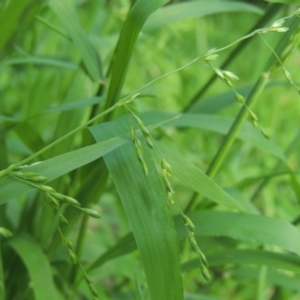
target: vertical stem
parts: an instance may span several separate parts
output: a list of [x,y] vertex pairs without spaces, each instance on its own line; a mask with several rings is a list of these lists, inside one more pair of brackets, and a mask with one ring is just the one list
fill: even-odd
[[[248,34],[254,31],[255,29],[260,28],[266,25],[269,20],[285,5],[281,4],[274,3],[269,6],[265,13],[258,21],[250,30]],[[213,74],[206,83],[192,98],[182,112],[187,112],[205,93],[218,77],[216,74]],[[225,69],[242,51],[245,47],[250,41],[250,39],[246,39],[236,46],[236,48],[232,51],[230,55],[220,67],[221,69]]]
[[[227,134],[223,143],[219,149],[208,169],[206,173],[210,178],[213,178],[219,169],[226,156],[232,145],[239,131],[242,126],[248,115],[248,111],[246,107],[247,106],[243,106]],[[270,73],[266,72],[262,74],[249,95],[246,103],[249,109],[253,107],[268,81],[269,75]],[[192,198],[185,211],[189,211],[194,209],[198,203],[200,195],[195,192]]]
[[[85,233],[86,231],[89,218],[90,217],[86,214],[84,214],[81,224],[80,229],[79,236],[76,244],[75,251],[76,254],[79,261],[80,261],[82,252],[83,245],[85,237]],[[71,285],[75,281],[79,267],[80,267],[79,264],[74,265],[73,263],[70,273],[70,277],[69,281]]]
[[[213,178],[218,170],[220,166],[228,152],[236,138],[236,137],[248,115],[247,107],[243,106],[225,138],[225,140],[215,156],[206,173],[209,177]],[[259,96],[262,92],[268,81],[269,73],[263,73],[252,90],[247,100],[247,105],[250,110],[253,107],[257,100]]]

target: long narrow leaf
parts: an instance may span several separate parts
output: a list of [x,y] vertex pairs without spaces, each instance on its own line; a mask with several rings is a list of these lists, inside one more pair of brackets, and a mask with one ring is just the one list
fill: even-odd
[[[297,256],[289,254],[277,253],[269,251],[257,250],[227,250],[219,252],[205,255],[211,266],[214,266],[228,264],[242,264],[259,265],[257,266],[265,265],[280,269],[292,271],[300,274],[300,258]],[[184,264],[183,269],[186,270],[199,267],[199,260],[194,260]]]
[[43,252],[40,246],[33,238],[28,235],[23,234],[15,237],[8,241],[7,245],[9,245],[20,257],[25,265],[29,273],[33,288],[36,299],[43,300],[53,300],[57,299],[56,291],[53,280],[52,276],[52,272],[50,264],[46,256]]
[[67,32],[77,48],[80,53],[85,66],[90,76],[93,80],[97,82],[102,79],[103,79],[101,63],[97,52],[92,44],[87,37],[84,31],[77,21],[77,18],[74,12],[65,0],[51,0],[50,5],[53,10],[63,25],[63,27]]
[[[151,296],[151,299],[183,299],[183,295],[178,242],[174,225],[169,208],[166,202],[166,191],[161,178],[155,166],[157,162],[153,161],[152,155],[148,149],[144,149],[143,155],[149,171],[149,175],[145,176],[137,157],[136,152],[133,145],[128,143],[117,150],[104,156],[105,161],[115,184],[133,231],[141,257]],[[101,125],[90,128],[96,140],[99,141],[112,134],[106,127]],[[114,126],[109,128],[113,130]]]
[[106,109],[107,108],[113,105],[118,99],[121,92],[126,75],[131,56],[137,39],[141,29],[148,17],[156,10],[163,5],[169,1],[167,0],[154,0],[150,1],[146,0],[140,0],[135,2],[135,3],[129,12],[125,21],[123,25],[121,33],[116,50],[115,57],[112,65],[111,76],[111,81],[109,87],[106,105]]
[[149,31],[161,27],[172,22],[190,18],[201,17],[208,15],[219,13],[232,12],[245,12],[258,14],[262,14],[264,12],[262,10],[255,6],[244,3],[233,1],[220,1],[216,0],[210,1],[203,0],[194,1],[174,4],[160,9],[156,11],[153,15],[149,17],[142,30]]
[[[34,172],[47,177],[49,181],[50,181],[86,164],[93,161],[116,148],[127,142],[129,138],[120,137],[108,140],[67,153],[50,159],[39,163],[39,164],[26,168],[26,171]],[[23,193],[32,189],[33,187],[18,181],[8,176],[7,176],[0,179],[0,205]]]

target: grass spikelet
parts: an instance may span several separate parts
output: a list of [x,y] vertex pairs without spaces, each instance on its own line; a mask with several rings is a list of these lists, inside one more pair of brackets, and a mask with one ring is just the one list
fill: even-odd
[[68,248],[68,252],[71,260],[74,265],[77,264],[78,260],[77,256],[76,255],[72,249]]
[[170,204],[174,204],[175,203],[173,194],[175,193],[167,192],[167,203]]
[[193,235],[191,234],[188,235],[188,236],[190,244],[192,249],[195,253],[199,253],[200,252],[200,248],[199,248],[195,239]]
[[251,120],[251,121],[253,125],[256,129],[259,128],[258,122],[252,119]]
[[248,112],[252,120],[257,122],[258,120],[258,118],[254,112],[249,109]]
[[166,175],[171,176],[171,173],[172,169],[170,164],[163,158],[161,161],[161,167],[163,171]]
[[69,225],[69,224],[66,218],[61,214],[59,214],[60,222],[64,225],[68,227]]
[[237,101],[240,103],[244,104],[245,102],[245,98],[240,94],[236,93],[235,96]]
[[222,71],[224,76],[228,79],[231,80],[236,81],[240,79],[233,73],[234,72],[229,71]]
[[283,71],[285,76],[290,83],[292,83],[292,79],[290,73],[288,72],[289,71],[284,68]]
[[130,129],[130,135],[133,143],[135,143],[136,136],[135,131],[133,126],[131,124]]
[[168,179],[166,174],[164,172],[162,175],[165,186],[168,192],[173,193],[174,193],[174,192],[170,183]]
[[206,281],[209,281],[210,279],[210,275],[208,270],[206,266],[202,265],[200,267],[202,275]]
[[183,218],[184,222],[188,229],[191,234],[194,234],[195,230],[195,226],[191,220],[191,219],[186,216],[187,215],[183,215]]
[[270,139],[270,134],[263,129],[261,129],[261,132],[265,138]]
[[270,31],[274,32],[283,33],[288,31],[290,29],[287,27],[281,27],[277,28],[271,28]]
[[48,196],[50,200],[50,204],[53,208],[57,209],[55,208],[59,208],[60,204],[58,200],[51,195],[52,194],[47,193]]
[[217,68],[213,68],[213,70],[217,76],[221,78],[222,79],[226,78],[225,77],[223,74],[223,71],[221,69]]
[[282,26],[285,22],[285,20],[284,19],[280,19],[278,20],[277,20],[269,27],[273,28],[277,28]]
[[94,297],[96,297],[97,300],[98,298],[98,293],[94,285],[90,282],[88,285],[89,289]]
[[79,209],[90,216],[94,218],[98,218],[97,219],[101,218],[101,216],[97,211],[87,208],[82,208],[76,207]]
[[218,54],[208,54],[203,58],[205,60],[203,61],[209,62],[207,61],[212,61],[216,60],[219,56]]
[[38,185],[38,187],[39,189],[44,191],[48,193],[53,193],[57,192],[51,187],[46,185]]
[[148,174],[148,169],[146,164],[144,160],[142,161],[141,162],[141,163],[145,176],[149,175]]

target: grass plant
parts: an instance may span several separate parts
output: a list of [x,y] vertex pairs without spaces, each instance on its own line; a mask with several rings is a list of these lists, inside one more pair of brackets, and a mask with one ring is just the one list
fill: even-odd
[[300,192],[299,173],[299,106],[300,80],[298,72],[300,32],[300,7],[283,2],[250,4],[245,1],[193,1],[139,0],[135,1],[55,0],[0,1],[0,185],[0,300],[135,299],[141,300],[226,299],[299,299],[300,254],[299,209]]

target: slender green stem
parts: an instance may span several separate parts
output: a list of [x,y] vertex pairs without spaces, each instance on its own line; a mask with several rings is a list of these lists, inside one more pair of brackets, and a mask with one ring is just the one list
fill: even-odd
[[5,176],[7,175],[16,168],[20,166],[24,165],[52,148],[61,142],[87,127],[89,125],[96,121],[97,121],[102,117],[115,109],[120,106],[121,106],[129,101],[128,99],[131,97],[133,98],[135,96],[129,96],[124,98],[109,108],[90,120],[79,126],[65,135],[61,137],[37,152],[16,164],[15,164],[0,172],[0,178]]
[[[81,257],[85,235],[88,223],[89,217],[87,214],[84,214],[83,218],[81,223],[80,230],[76,245],[75,250],[76,255],[79,261],[81,258]],[[76,265],[72,265],[72,267],[70,273],[70,277],[69,282],[70,284],[74,283],[77,276],[78,270],[80,266],[77,263]]]
[[[253,202],[258,196],[271,179],[273,177],[265,177],[260,183],[255,190],[252,195],[250,201]],[[288,147],[285,152],[286,156],[286,157],[299,145],[300,137],[300,131],[298,131],[292,141]],[[281,162],[280,160],[274,167],[271,173],[272,174],[276,173],[280,168],[283,164],[282,160]]]
[[214,177],[224,159],[232,145],[236,137],[248,115],[248,109],[253,107],[259,96],[263,90],[268,81],[269,77],[269,73],[263,73],[253,89],[247,100],[247,107],[245,106],[242,107],[230,130],[227,135],[223,144],[220,148],[207,171],[207,175],[212,178]]
[[257,288],[257,294],[256,299],[258,300],[262,300],[266,299],[264,295],[264,291],[266,287],[267,272],[268,270],[267,266],[264,265],[260,267],[258,283]]
[[[250,28],[249,34],[255,30],[256,29],[262,27],[285,5],[275,3],[271,4],[269,8],[266,12],[251,29]],[[215,73],[214,73],[203,87],[197,92],[196,93],[188,103],[188,104],[183,110],[183,112],[187,112],[205,93],[218,77]],[[221,66],[220,68],[223,69],[227,67],[242,51],[245,47],[250,41],[250,39],[246,39],[248,40],[244,40],[238,45],[233,50],[230,55]]]
[[[210,178],[213,178],[224,160],[233,143],[234,142],[239,131],[242,126],[248,115],[248,109],[251,109],[257,100],[259,96],[263,90],[268,81],[269,73],[263,73],[252,90],[248,98],[246,103],[247,105],[242,107],[238,115],[225,138],[225,139],[214,158],[208,169],[206,173]],[[194,193],[194,194],[185,211],[193,210],[196,206],[200,198],[199,194]]]

